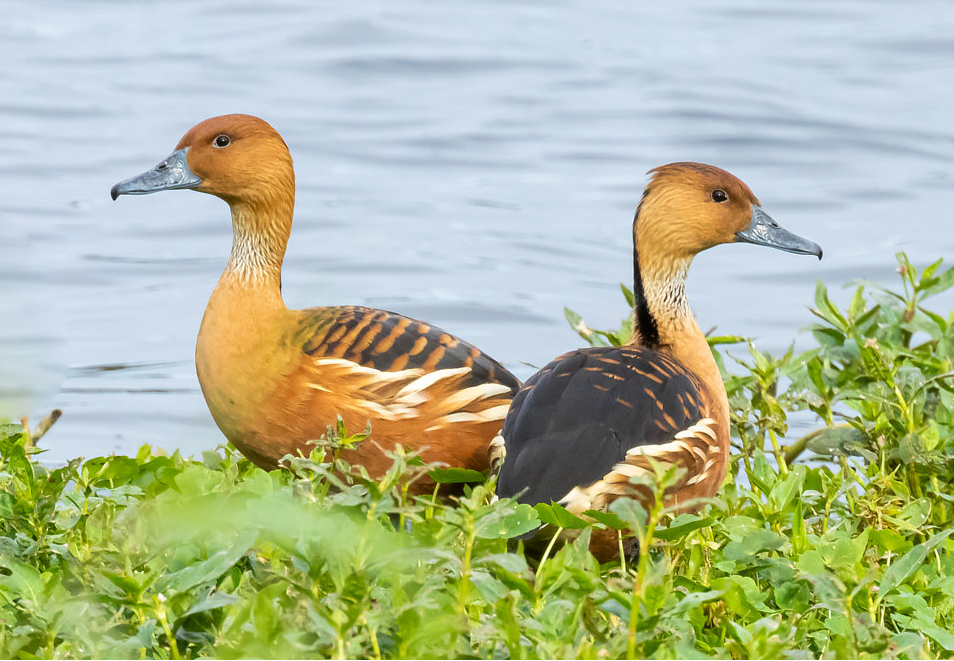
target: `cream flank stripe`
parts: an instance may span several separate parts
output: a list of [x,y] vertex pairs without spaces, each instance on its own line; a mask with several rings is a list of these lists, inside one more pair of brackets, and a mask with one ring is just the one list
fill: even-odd
[[[617,464],[601,479],[585,487],[575,487],[558,501],[571,512],[578,515],[587,510],[604,508],[612,501],[613,497],[626,495],[631,492],[629,478],[649,473],[648,468],[629,463],[645,457],[657,459],[669,463],[678,463],[666,455],[680,454],[697,457],[701,460],[706,459],[707,453],[719,453],[719,448],[715,445],[716,435],[712,427],[716,422],[710,418],[703,418],[693,425],[675,435],[676,440],[661,444],[643,445],[632,448],[626,453],[627,460]],[[716,465],[712,459],[708,459],[702,472],[688,479],[685,484],[690,485],[695,484],[707,478],[709,469]],[[705,450],[694,443],[686,442],[690,439],[707,444]],[[491,453],[495,447],[492,441]]]
[[[485,383],[457,391],[439,400],[428,398],[428,390],[441,385],[443,381],[465,378],[471,373],[471,367],[449,368],[427,373],[417,367],[393,372],[382,371],[341,358],[316,358],[313,363],[327,379],[329,370],[337,372],[336,376],[343,378],[354,378],[359,381],[358,388],[364,390],[369,394],[380,394],[377,401],[366,399],[352,401],[382,417],[391,420],[399,420],[417,417],[424,413],[437,419],[424,431],[431,431],[450,424],[469,421],[480,422],[503,420],[510,404],[494,406],[480,411],[461,411],[467,406],[511,392],[509,387],[498,383]],[[401,388],[394,394],[378,393],[388,386]],[[318,383],[308,383],[309,388],[324,391],[329,390]],[[425,411],[420,408],[425,402],[429,405]]]

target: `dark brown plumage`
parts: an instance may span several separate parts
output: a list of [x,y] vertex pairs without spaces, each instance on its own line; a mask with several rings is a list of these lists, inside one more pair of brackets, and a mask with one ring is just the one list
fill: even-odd
[[[649,454],[627,456],[628,451],[641,445],[647,447],[673,440],[674,436],[706,417],[703,388],[697,377],[665,354],[628,346],[575,350],[557,358],[530,378],[514,399],[502,433],[507,442],[507,461],[498,481],[498,492],[506,495],[522,492],[517,500],[530,503],[561,501],[576,487],[598,482],[609,472],[607,468],[629,461],[632,465],[640,465]],[[689,449],[674,447],[655,458],[679,460],[682,453],[687,465],[702,472],[698,457]],[[575,461],[553,461],[552,457],[575,456]]]
[[501,383],[511,388],[514,394],[520,385],[518,380],[497,362],[472,345],[432,325],[393,312],[357,306],[319,307],[305,323],[305,331],[313,329],[314,333],[303,347],[305,353],[312,356],[339,357],[382,371],[395,371],[409,369],[439,370],[466,367],[472,370],[464,382],[468,388],[486,382]]

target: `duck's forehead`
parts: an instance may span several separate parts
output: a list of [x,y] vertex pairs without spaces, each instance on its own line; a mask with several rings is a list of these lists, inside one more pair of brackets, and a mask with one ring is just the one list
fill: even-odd
[[235,114],[214,117],[201,122],[188,131],[181,139],[177,148],[183,148],[212,138],[220,134],[227,134],[234,138],[241,137],[246,137],[256,133],[274,133],[273,129],[263,120],[249,115]]
[[729,193],[730,198],[741,199],[753,204],[758,204],[758,200],[745,183],[730,173],[718,167],[700,163],[683,162],[685,163],[674,163],[656,168],[650,172],[653,176],[652,183],[667,186],[696,186],[707,189],[722,189]]

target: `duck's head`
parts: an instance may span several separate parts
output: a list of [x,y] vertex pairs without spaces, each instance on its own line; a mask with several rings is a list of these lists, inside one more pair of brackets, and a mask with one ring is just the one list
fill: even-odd
[[171,155],[149,171],[121,182],[112,187],[111,195],[114,200],[121,195],[138,195],[173,189],[191,189],[218,196],[230,203],[267,203],[278,195],[294,195],[294,173],[290,154],[281,136],[265,121],[251,115],[231,114],[211,118],[199,123],[184,135]]
[[794,253],[822,256],[821,247],[784,229],[761,209],[759,201],[746,184],[725,170],[706,164],[684,162],[665,165],[650,171],[651,179],[645,190],[637,214],[634,228],[639,251],[645,248],[657,254],[662,253],[677,260],[688,259],[701,251],[723,243],[744,242],[767,246]]

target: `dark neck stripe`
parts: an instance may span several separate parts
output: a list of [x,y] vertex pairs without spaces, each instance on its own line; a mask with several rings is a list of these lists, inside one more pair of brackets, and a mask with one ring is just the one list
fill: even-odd
[[634,251],[633,255],[634,277],[634,315],[635,331],[644,346],[655,348],[659,343],[659,335],[657,323],[649,308],[642,280],[636,235],[636,229],[642,204],[642,200],[637,209],[633,227],[633,239]]

